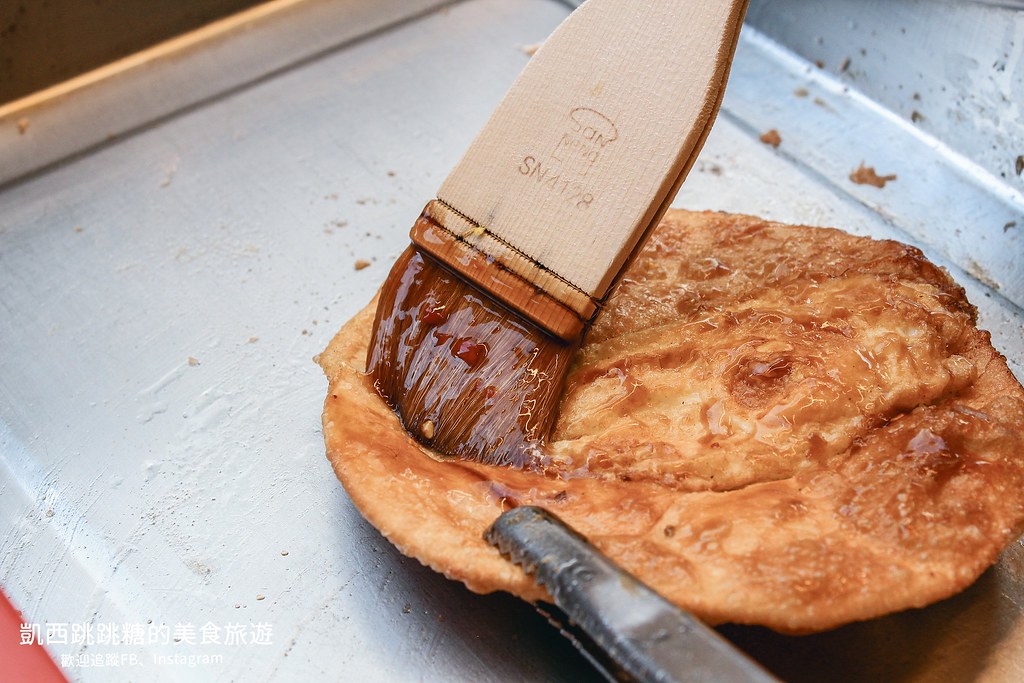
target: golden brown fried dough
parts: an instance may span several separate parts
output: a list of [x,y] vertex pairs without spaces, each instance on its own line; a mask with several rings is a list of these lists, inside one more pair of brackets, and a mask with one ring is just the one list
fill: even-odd
[[895,242],[855,237],[836,230],[784,225],[746,216],[670,211],[629,271],[575,360],[553,437],[531,472],[436,460],[412,439],[362,375],[374,303],[345,325],[318,360],[331,383],[323,418],[328,458],[359,510],[400,550],[478,592],[506,590],[531,601],[545,596],[528,577],[481,540],[482,531],[510,504],[536,504],[552,509],[630,572],[706,621],[762,624],[783,632],[810,632],[939,600],[967,587],[1024,528],[1024,392],[975,320],[975,310],[945,271],[929,263],[918,250]]

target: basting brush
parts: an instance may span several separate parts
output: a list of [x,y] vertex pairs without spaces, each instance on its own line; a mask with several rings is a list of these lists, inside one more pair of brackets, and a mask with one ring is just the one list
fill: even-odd
[[366,368],[379,394],[396,410],[407,432],[436,452],[455,458],[520,467],[533,462],[557,415],[557,405],[574,352],[621,274],[674,197],[706,139],[719,109],[747,0],[659,1],[588,0],[567,18],[536,53],[410,231],[412,244],[394,264],[380,296]]

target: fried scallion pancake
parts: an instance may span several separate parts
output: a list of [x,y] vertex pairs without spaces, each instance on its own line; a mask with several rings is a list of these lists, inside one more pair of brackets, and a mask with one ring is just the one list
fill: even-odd
[[1024,529],[1024,392],[977,322],[962,289],[916,249],[898,243],[851,236],[837,230],[783,225],[748,216],[670,211],[630,269],[574,361],[555,430],[534,468],[520,471],[435,459],[410,437],[362,374],[375,303],[347,323],[318,359],[331,383],[323,417],[328,457],[350,496],[367,519],[404,553],[481,593],[503,589],[530,601],[545,597],[529,578],[482,540],[482,531],[510,504],[538,504],[554,511],[630,572],[709,623],[761,624],[783,632],[812,632],[949,597],[972,583]]

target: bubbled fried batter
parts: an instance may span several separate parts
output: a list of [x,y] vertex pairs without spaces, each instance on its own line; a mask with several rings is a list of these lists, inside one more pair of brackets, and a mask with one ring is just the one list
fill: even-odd
[[[847,236],[823,229],[813,233],[823,244],[793,240],[792,231],[762,223],[739,231],[717,230],[698,263],[714,263],[722,272],[711,280],[698,278],[704,267],[683,266],[686,231],[662,231],[639,264],[655,285],[644,288],[632,275],[609,305],[609,315],[580,354],[569,381],[554,442],[552,471],[564,475],[583,467],[594,476],[652,480],[684,490],[728,490],[759,481],[780,479],[829,461],[897,414],[957,392],[972,381],[976,369],[959,355],[975,322],[971,307],[946,305],[963,297],[941,272],[931,267],[939,282],[904,280],[884,267],[895,265],[912,278],[929,266],[920,253],[898,244],[902,256],[860,264],[870,254],[820,250]],[[670,279],[657,278],[656,270],[685,272]],[[671,302],[674,292],[697,293]],[[797,261],[807,264],[803,274],[794,270]],[[748,272],[768,273],[761,282]],[[796,244],[783,254],[787,240]],[[634,315],[616,316],[624,308]]]
[[480,538],[483,531],[508,504],[536,504],[551,508],[627,569],[679,604],[711,622],[759,623],[788,633],[813,631],[939,600],[969,585],[1021,531],[1024,518],[1024,392],[975,323],[975,312],[959,286],[915,249],[893,242],[854,237],[836,230],[782,225],[744,216],[670,211],[630,269],[575,360],[554,434],[532,469],[520,471],[433,460],[407,434],[360,374],[373,315],[373,305],[347,324],[319,359],[331,383],[323,418],[328,457],[357,506],[399,549],[481,593],[504,589],[531,600],[543,593]]

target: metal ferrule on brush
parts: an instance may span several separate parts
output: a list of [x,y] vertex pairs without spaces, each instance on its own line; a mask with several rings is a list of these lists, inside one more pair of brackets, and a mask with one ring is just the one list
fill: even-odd
[[579,339],[599,310],[598,302],[584,290],[499,237],[475,220],[441,199],[435,199],[428,203],[410,233],[413,243],[505,305],[564,341]]

